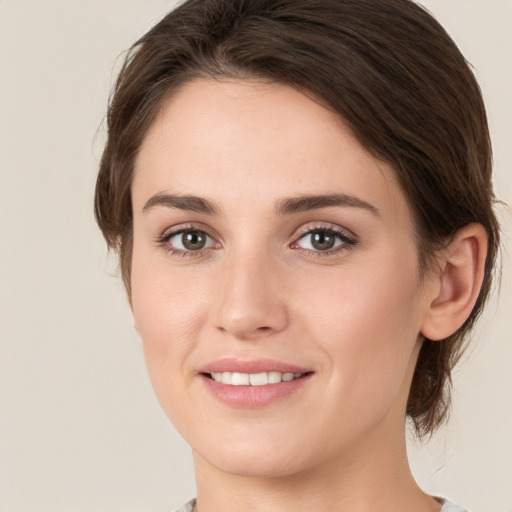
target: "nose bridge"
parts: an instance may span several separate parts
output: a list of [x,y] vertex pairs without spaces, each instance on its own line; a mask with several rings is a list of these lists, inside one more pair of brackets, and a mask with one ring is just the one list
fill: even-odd
[[219,284],[217,312],[215,321],[219,329],[239,339],[252,339],[280,331],[286,326],[288,320],[285,302],[280,291],[280,276],[276,259],[269,250],[257,250],[253,248],[234,250],[225,259]]

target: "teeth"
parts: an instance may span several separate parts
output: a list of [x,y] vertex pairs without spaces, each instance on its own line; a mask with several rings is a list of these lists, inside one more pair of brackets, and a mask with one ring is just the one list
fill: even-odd
[[281,382],[281,380],[282,374],[279,372],[269,372],[268,375],[268,382],[269,384],[273,384]]
[[241,385],[249,385],[249,374],[243,373],[234,372],[232,375],[231,380],[231,384],[236,386]]
[[288,372],[284,373],[273,371],[253,374],[234,372],[217,372],[210,374],[213,380],[229,385],[239,386],[243,385],[260,386],[279,383],[283,381],[287,382],[301,377],[305,374],[299,373],[294,373]]
[[258,386],[267,385],[268,383],[268,377],[267,373],[263,372],[264,373],[252,374],[248,374],[248,379],[251,386]]

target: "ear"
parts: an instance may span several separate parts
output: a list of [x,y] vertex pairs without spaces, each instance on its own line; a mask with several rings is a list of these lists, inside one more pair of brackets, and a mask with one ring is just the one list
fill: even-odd
[[439,272],[433,280],[432,285],[428,287],[431,291],[428,298],[429,306],[422,325],[421,332],[425,337],[431,340],[441,340],[451,335],[464,323],[471,313],[479,294],[483,280],[485,263],[487,251],[487,233],[481,224],[472,223],[459,230],[453,240],[440,256],[439,261],[440,267]]

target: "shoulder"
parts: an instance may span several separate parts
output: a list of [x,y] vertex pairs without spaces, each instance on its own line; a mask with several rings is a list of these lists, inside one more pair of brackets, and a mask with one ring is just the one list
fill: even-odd
[[[195,497],[184,504],[180,507],[174,510],[173,512],[192,512],[194,508],[196,501]],[[444,512],[444,508],[443,511]]]
[[442,508],[440,512],[468,512],[467,510],[445,499],[440,499],[441,503],[443,504]]

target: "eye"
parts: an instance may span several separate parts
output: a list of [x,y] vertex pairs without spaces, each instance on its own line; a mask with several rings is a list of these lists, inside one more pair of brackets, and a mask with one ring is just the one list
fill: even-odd
[[322,227],[312,229],[301,235],[299,239],[295,242],[294,247],[316,252],[327,252],[336,251],[337,249],[346,248],[355,245],[356,241],[354,237],[339,229]]
[[204,231],[187,228],[175,232],[165,236],[160,241],[167,246],[167,248],[175,252],[181,253],[190,252],[196,252],[213,247],[215,245],[215,241]]

